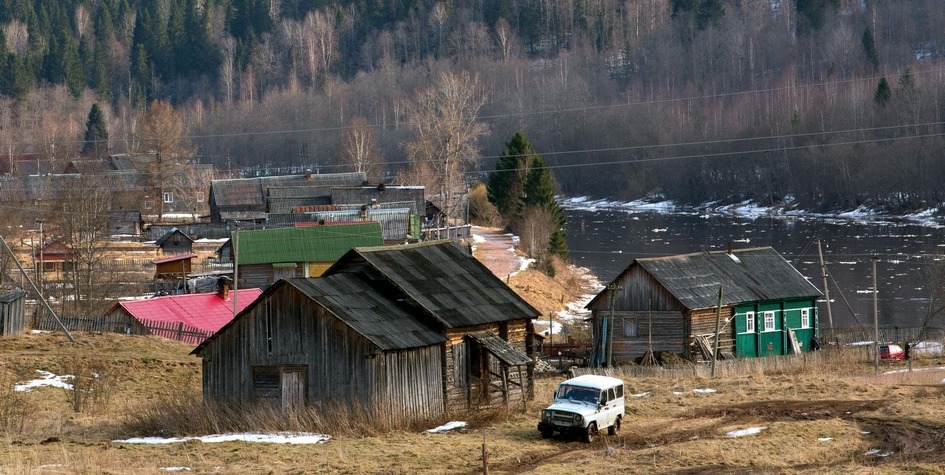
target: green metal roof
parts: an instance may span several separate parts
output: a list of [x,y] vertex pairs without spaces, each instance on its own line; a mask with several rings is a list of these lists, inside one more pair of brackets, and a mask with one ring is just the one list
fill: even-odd
[[236,241],[238,265],[285,263],[296,262],[334,262],[352,248],[362,246],[383,246],[381,225],[376,222],[361,223],[337,225],[327,225],[259,230],[240,231]]

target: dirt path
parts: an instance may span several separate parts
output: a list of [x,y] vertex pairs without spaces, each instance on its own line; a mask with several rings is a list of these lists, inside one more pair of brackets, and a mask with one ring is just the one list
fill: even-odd
[[515,237],[500,229],[472,226],[474,255],[499,278],[506,280],[508,276],[521,270],[522,264],[521,258],[516,254],[515,249],[518,243]]

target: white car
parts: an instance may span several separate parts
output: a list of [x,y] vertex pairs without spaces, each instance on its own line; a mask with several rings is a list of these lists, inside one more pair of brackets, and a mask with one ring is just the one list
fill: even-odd
[[622,380],[605,376],[585,375],[563,381],[556,391],[553,404],[542,411],[538,428],[543,438],[550,438],[555,432],[580,435],[587,442],[591,442],[600,430],[607,429],[611,436],[619,433],[625,409],[624,401],[624,384]]

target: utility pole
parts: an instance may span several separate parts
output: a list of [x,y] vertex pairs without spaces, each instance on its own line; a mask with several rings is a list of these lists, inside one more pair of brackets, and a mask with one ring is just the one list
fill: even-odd
[[614,302],[615,292],[622,288],[616,284],[611,284],[607,287],[610,292],[610,320],[607,331],[608,333],[606,340],[606,359],[608,368],[613,368],[613,339],[615,322],[614,307]]
[[40,296],[40,302],[44,305],[46,309],[55,319],[70,342],[75,343],[75,341],[67,329],[53,309],[49,305],[45,298],[43,298],[40,291],[20,263],[16,256],[3,237],[0,235],[0,243],[3,247],[11,256],[21,273],[33,288]]
[[880,357],[879,353],[880,347],[878,328],[878,322],[877,293],[878,295],[876,269],[877,257],[873,254],[872,259],[873,289],[874,331],[874,370],[877,375],[879,372],[879,361]]
[[830,333],[830,339],[833,339],[834,335],[834,330],[831,305],[825,263],[823,257],[821,245],[821,240],[818,236],[817,241],[818,251],[820,262],[824,293],[827,307],[828,318]]
[[720,326],[723,295],[723,287],[720,285],[718,297],[717,314],[715,326],[714,344],[713,357],[711,367],[711,377],[714,378],[716,371],[716,362],[718,359]]
[[233,288],[233,313],[234,319],[237,314],[237,301],[238,279],[238,245],[239,221],[235,221],[235,228],[232,239],[233,249],[233,267],[234,271]]
[[44,275],[43,252],[45,245],[43,226],[44,220],[38,218],[34,221],[39,225],[39,262],[37,272],[37,278],[39,290],[39,295],[41,299],[44,298],[44,294],[43,289],[44,285],[43,280]]

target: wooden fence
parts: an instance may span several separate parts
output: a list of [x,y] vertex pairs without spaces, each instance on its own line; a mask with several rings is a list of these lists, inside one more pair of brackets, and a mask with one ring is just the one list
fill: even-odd
[[[191,344],[196,346],[211,336],[212,332],[187,325],[182,322],[171,322],[136,319],[125,316],[59,316],[59,319],[69,332],[101,332],[120,333],[130,335],[154,335]],[[33,330],[46,331],[61,331],[62,328],[52,315],[33,315],[30,320],[30,326]]]

